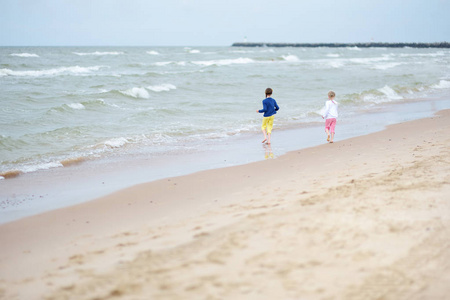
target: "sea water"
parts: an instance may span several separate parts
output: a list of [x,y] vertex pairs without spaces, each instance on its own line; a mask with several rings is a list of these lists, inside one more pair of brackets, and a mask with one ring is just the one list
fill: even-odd
[[[273,147],[277,148],[276,137],[295,129],[322,126],[320,111],[324,105],[329,89],[336,92],[336,99],[340,104],[339,123],[348,132],[363,134],[369,132],[359,126],[362,116],[382,111],[391,114],[380,121],[379,126],[420,117],[424,106],[430,111],[448,107],[448,101],[435,107],[436,99],[450,99],[450,49],[378,48],[278,48],[198,47],[0,47],[0,183],[4,188],[12,174],[38,174],[44,170],[69,167],[78,162],[110,160],[135,156],[158,159],[171,163],[170,157],[192,155],[220,149],[221,145],[246,141],[248,137],[261,136],[260,129],[262,115],[255,112],[261,108],[265,89],[270,86],[281,110],[276,115]],[[280,147],[278,153],[295,147],[309,146],[313,137],[306,135]],[[247,162],[238,156],[246,152],[241,147],[227,152],[236,163]],[[154,177],[167,175],[162,164]],[[420,101],[422,106],[410,106]]]

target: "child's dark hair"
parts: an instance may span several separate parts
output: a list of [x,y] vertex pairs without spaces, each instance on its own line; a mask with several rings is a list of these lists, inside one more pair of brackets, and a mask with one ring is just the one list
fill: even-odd
[[265,92],[266,96],[272,95],[273,91],[271,88],[266,88]]

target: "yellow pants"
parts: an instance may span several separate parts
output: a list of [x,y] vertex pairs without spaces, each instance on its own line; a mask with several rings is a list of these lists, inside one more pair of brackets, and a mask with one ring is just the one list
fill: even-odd
[[266,128],[267,133],[271,133],[273,126],[274,118],[275,116],[273,115],[269,117],[263,117],[262,126],[261,125],[262,130],[265,130]]

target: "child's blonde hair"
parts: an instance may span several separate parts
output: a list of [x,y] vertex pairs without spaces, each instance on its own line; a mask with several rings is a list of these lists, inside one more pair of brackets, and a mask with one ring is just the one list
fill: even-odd
[[333,91],[329,91],[328,93],[328,97],[332,98],[335,97],[335,92]]

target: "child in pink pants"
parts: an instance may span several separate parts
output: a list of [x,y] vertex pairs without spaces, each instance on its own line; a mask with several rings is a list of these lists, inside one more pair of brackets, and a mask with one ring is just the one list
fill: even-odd
[[339,103],[334,100],[335,96],[335,92],[331,91],[328,94],[328,99],[325,104],[325,108],[324,112],[322,116],[323,119],[326,119],[325,126],[325,131],[327,135],[327,141],[331,143],[333,143],[334,136],[335,134],[335,130],[336,120],[338,116],[338,104]]

